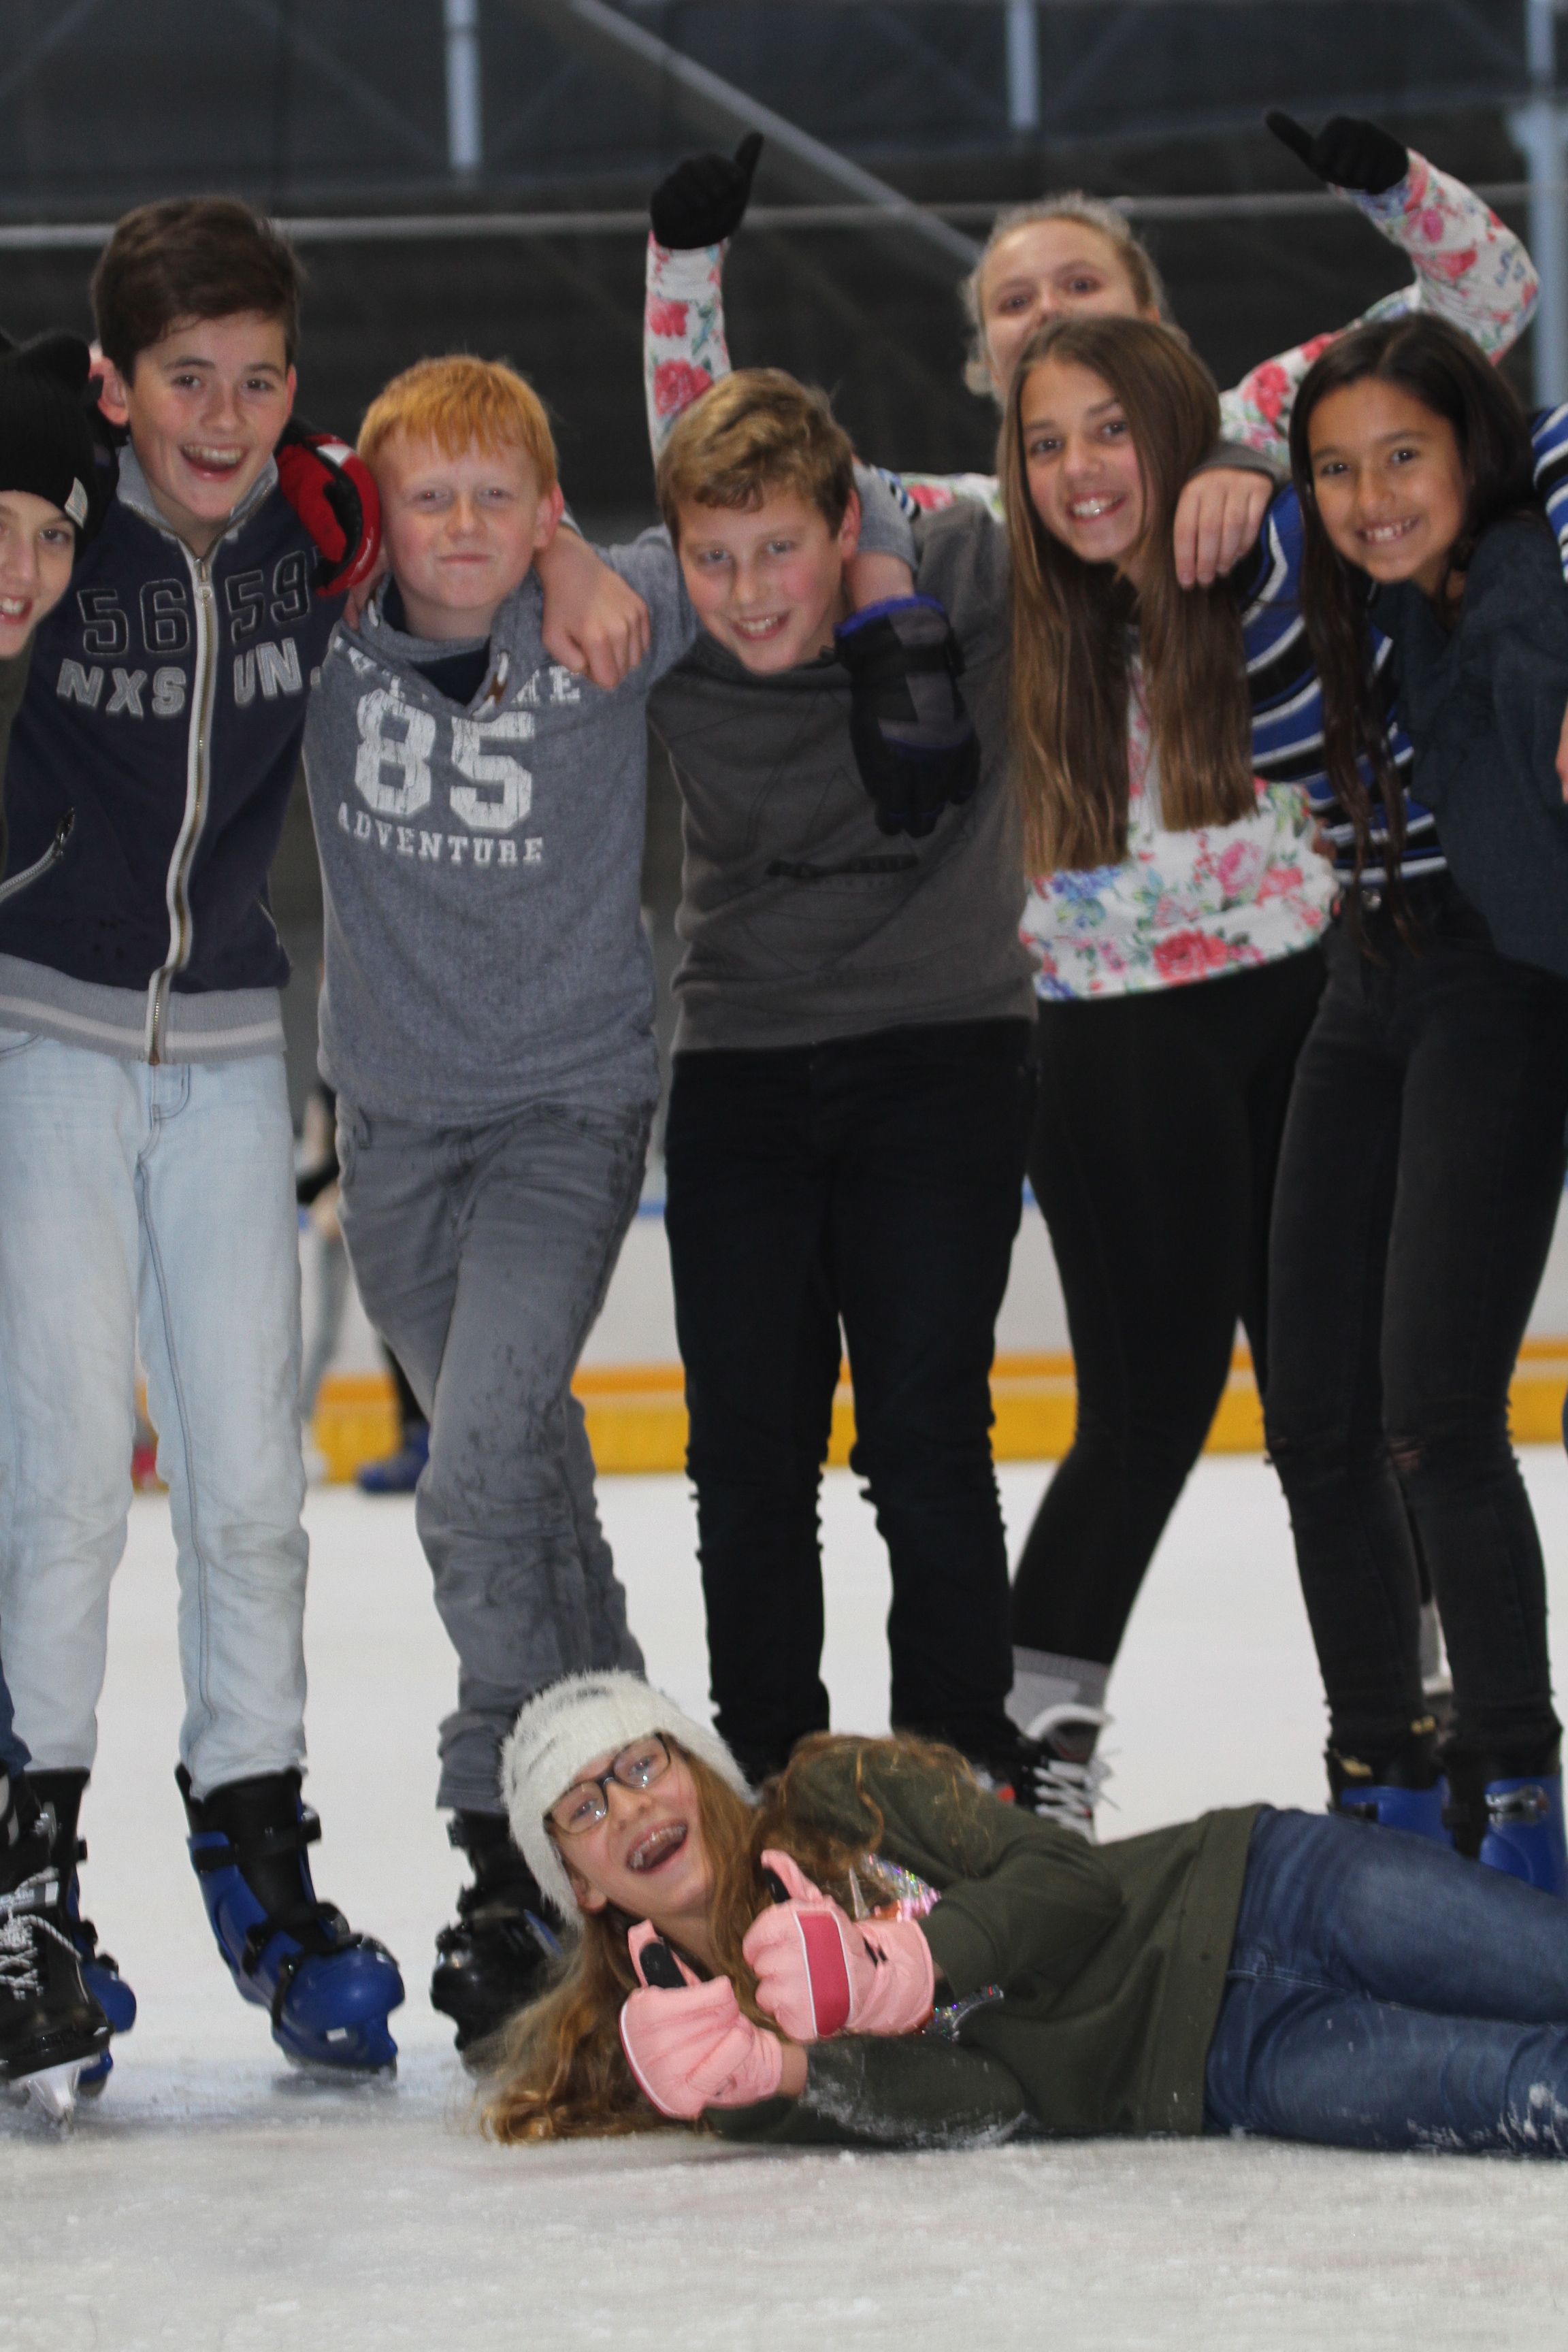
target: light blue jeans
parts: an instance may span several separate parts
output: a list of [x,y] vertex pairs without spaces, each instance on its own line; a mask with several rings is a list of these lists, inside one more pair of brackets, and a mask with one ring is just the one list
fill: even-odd
[[11,1773],[24,1770],[30,1760],[27,1751],[15,1733],[13,1711],[9,1691],[5,1680],[3,1662],[0,1662],[0,1777],[8,1777]]
[[305,1675],[300,1636],[309,1549],[300,1520],[304,1491],[299,1417],[300,1287],[290,1124],[281,1058],[153,1066],[0,1030],[0,1644],[18,1734],[38,1770],[91,1768],[106,1653],[110,1586],[126,1539],[138,1338],[177,1546],[179,1645],[187,1703],[179,1746],[198,1797],[234,1780],[287,1769],[303,1761]]

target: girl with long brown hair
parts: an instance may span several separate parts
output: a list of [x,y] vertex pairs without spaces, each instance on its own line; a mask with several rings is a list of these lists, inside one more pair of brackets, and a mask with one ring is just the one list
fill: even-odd
[[[1293,459],[1305,531],[1302,605],[1322,685],[1331,821],[1345,843],[1346,903],[1327,940],[1329,984],[1301,1057],[1281,1159],[1270,1265],[1269,1447],[1290,1507],[1299,1565],[1330,1705],[1329,1779],[1335,1803],[1427,1834],[1568,1896],[1558,1720],[1552,1706],[1542,1545],[1508,1433],[1508,1389],[1562,1201],[1568,1090],[1568,821],[1552,758],[1568,689],[1568,587],[1535,484],[1561,473],[1562,413],[1530,423],[1508,385],[1458,331],[1430,319],[1367,328],[1334,345],[1305,380],[1292,425]],[[1421,1559],[1436,1591],[1453,1673],[1454,1717],[1444,1737],[1426,1703],[1416,1645]],[[1377,664],[1391,645],[1415,768],[1397,759]]]
[[1568,1954],[1555,1906],[1425,1841],[1366,1839],[1342,1820],[1247,1806],[1098,1848],[981,1790],[954,1752],[906,1740],[814,1737],[754,1805],[724,1745],[634,1675],[605,1673],[557,1684],[524,1708],[506,1756],[512,1834],[563,1913],[571,1951],[557,1987],[515,2022],[497,2063],[485,2118],[493,2137],[510,2144],[699,2123],[739,2140],[934,2148],[1047,2135],[1256,2132],[1336,2146],[1568,2151]]
[[1216,393],[1206,372],[1173,331],[1151,322],[1081,318],[1047,324],[1024,347],[1005,410],[1000,462],[1012,551],[1013,756],[1032,883],[1023,929],[1038,960],[1038,1110],[1029,1168],[1062,1278],[1079,1388],[1075,1444],[1049,1486],[1018,1562],[1012,1603],[1016,1675],[1039,1704],[1097,1707],[1152,1551],[1208,1430],[1228,1376],[1237,1319],[1246,1327],[1260,1386],[1266,1381],[1268,1213],[1292,1071],[1323,980],[1317,947],[1335,887],[1297,785],[1260,781],[1254,744],[1310,683],[1289,602],[1293,575],[1289,513],[1276,519],[1235,582],[1187,592],[1176,580],[1170,527],[1181,482],[1216,429]]

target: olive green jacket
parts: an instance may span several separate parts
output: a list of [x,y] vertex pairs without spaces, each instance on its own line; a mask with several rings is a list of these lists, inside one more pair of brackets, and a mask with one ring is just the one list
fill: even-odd
[[956,2026],[957,2038],[843,2036],[810,2047],[805,2092],[744,2109],[710,2109],[704,2119],[727,2137],[772,2142],[938,2147],[1036,2133],[1075,2135],[1202,2132],[1205,2061],[1224,1989],[1256,1807],[1208,1813],[1195,1822],[1099,1847],[968,1786],[955,1794],[943,1775],[913,1759],[846,1743],[814,1763],[801,1792],[806,1812],[832,1832],[868,1844],[939,1888],[942,1898],[922,1924],[937,1967],[956,2001],[998,1985],[1004,1997],[973,2008]]

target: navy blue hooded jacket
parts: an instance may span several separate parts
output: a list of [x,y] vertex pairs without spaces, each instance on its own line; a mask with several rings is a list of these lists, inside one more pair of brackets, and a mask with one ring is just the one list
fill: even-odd
[[129,1058],[165,1061],[231,1059],[283,1049],[278,991],[289,971],[268,903],[267,881],[297,768],[308,695],[342,604],[313,593],[318,550],[268,465],[208,557],[198,560],[159,517],[132,450],[120,451],[118,488],[100,533],[77,563],[68,593],[37,629],[28,685],[12,729],[5,790],[15,871],[47,856],[68,811],[76,820],[52,867],[0,915],[0,1024]]

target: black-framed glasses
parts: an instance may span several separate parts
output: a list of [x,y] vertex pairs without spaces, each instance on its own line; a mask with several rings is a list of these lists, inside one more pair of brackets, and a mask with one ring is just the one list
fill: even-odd
[[617,1754],[606,1772],[577,1781],[552,1805],[545,1816],[546,1824],[566,1837],[583,1834],[605,1820],[608,1812],[607,1787],[612,1780],[637,1791],[654,1785],[670,1769],[671,1758],[663,1738],[652,1733],[629,1745]]

